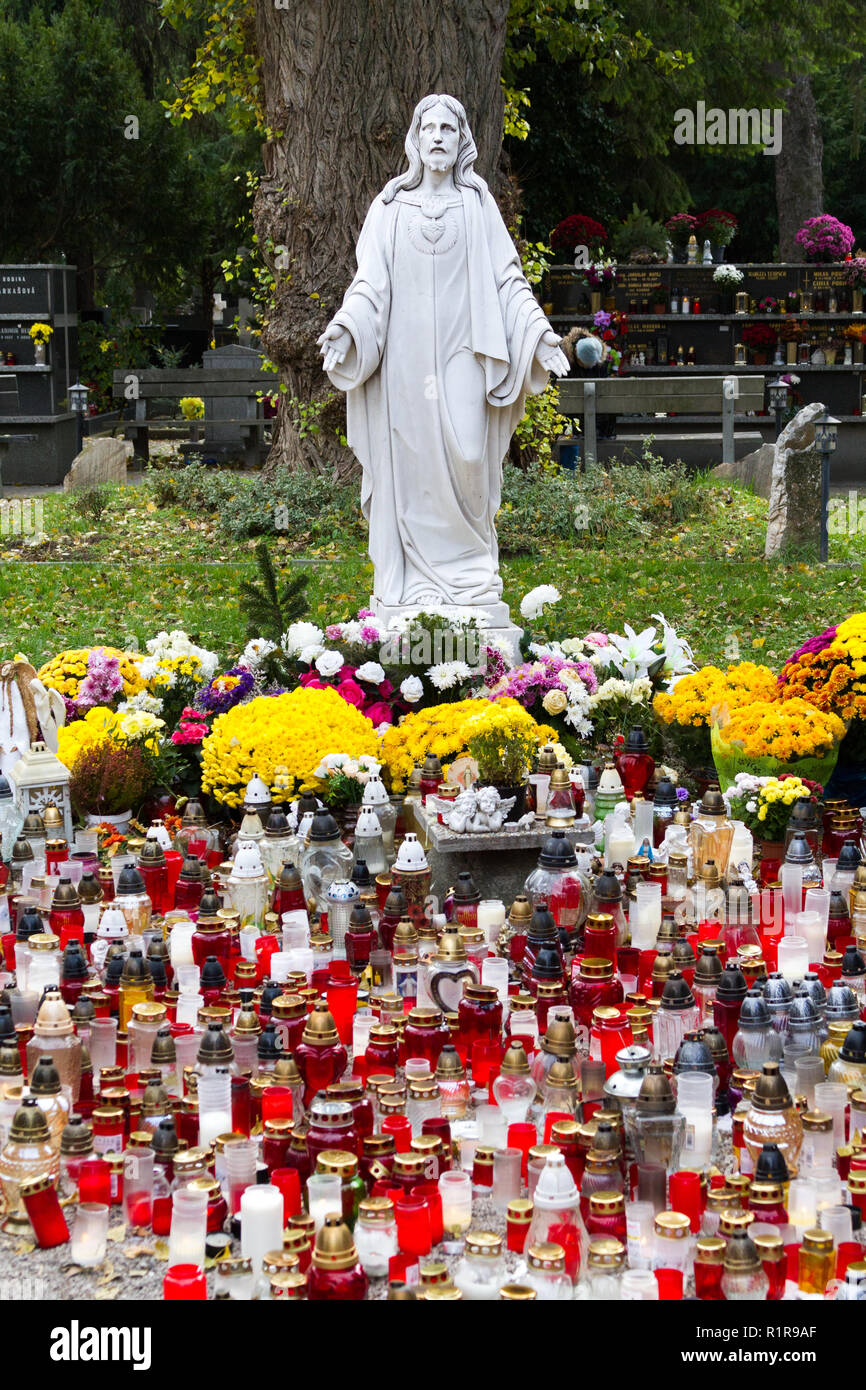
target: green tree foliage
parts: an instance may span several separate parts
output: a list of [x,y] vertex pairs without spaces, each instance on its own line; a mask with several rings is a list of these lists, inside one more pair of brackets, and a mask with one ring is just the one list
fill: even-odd
[[167,74],[155,68],[169,59],[164,47],[137,44],[144,72],[137,67],[132,27],[122,13],[131,0],[112,8],[93,0],[25,4],[0,0],[0,100],[7,117],[0,124],[0,161],[6,177],[6,193],[0,204],[0,232],[6,261],[68,260],[78,265],[80,302],[86,306],[109,289],[128,300],[137,284],[175,296],[199,282],[202,258],[216,259],[232,247],[231,232],[241,199],[235,195],[233,176],[251,151],[214,118],[197,130],[195,139],[166,120],[163,104],[146,89],[164,90]]

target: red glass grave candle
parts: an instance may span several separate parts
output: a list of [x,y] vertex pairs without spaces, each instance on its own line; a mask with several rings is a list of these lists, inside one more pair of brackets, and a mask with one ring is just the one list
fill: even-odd
[[163,1297],[165,1301],[206,1301],[207,1297],[206,1273],[194,1264],[172,1265],[166,1272],[163,1282]]
[[399,1248],[405,1254],[421,1256],[430,1253],[432,1246],[432,1225],[429,1205],[425,1198],[407,1193],[400,1193],[395,1200],[395,1210]]
[[688,1215],[692,1233],[698,1233],[701,1225],[701,1188],[700,1173],[683,1170],[671,1174],[669,1181],[669,1204],[671,1209]]
[[442,1204],[441,1195],[435,1182],[414,1185],[411,1190],[411,1196],[423,1198],[427,1202],[430,1216],[431,1240],[433,1246],[440,1244],[444,1235]]
[[69,1232],[54,1183],[49,1176],[40,1176],[21,1184],[20,1194],[38,1245],[43,1250],[65,1243],[69,1238]]
[[411,1121],[405,1115],[387,1115],[382,1122],[382,1132],[393,1137],[397,1154],[410,1152],[412,1134]]
[[507,1133],[507,1147],[521,1149],[521,1171],[524,1183],[527,1178],[528,1159],[529,1149],[539,1142],[535,1125],[528,1122],[510,1124]]
[[87,1160],[81,1164],[79,1172],[79,1199],[81,1203],[94,1203],[111,1205],[111,1171],[108,1162],[100,1158],[99,1159]]
[[464,987],[464,993],[458,1004],[458,1013],[460,1034],[469,1051],[475,1041],[485,1041],[499,1043],[502,1031],[502,1008],[497,989],[492,986],[468,983]]
[[283,1196],[284,1206],[284,1224],[288,1224],[291,1217],[300,1213],[302,1209],[300,1178],[296,1169],[284,1167],[271,1170],[270,1182],[279,1189]]
[[724,1253],[726,1241],[720,1237],[713,1236],[698,1238],[694,1263],[695,1286],[697,1298],[702,1301],[724,1301],[721,1285],[721,1281],[724,1270]]
[[334,1020],[341,1042],[348,1047],[352,1042],[353,1020],[356,1008],[358,989],[358,980],[350,975],[346,978],[339,973],[339,967],[346,967],[348,972],[348,962],[336,961],[331,964],[326,990],[328,1008]]

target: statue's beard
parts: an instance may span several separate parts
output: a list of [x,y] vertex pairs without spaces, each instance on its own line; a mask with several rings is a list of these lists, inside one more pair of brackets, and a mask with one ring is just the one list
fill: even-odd
[[423,162],[428,169],[433,172],[447,172],[453,168],[455,161],[445,154],[438,154],[434,153],[427,156]]

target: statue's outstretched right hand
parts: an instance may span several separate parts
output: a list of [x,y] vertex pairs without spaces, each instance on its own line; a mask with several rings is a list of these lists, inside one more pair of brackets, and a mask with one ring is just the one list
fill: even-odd
[[347,329],[336,323],[332,322],[317,340],[318,345],[323,356],[323,369],[326,373],[331,371],[333,367],[342,363],[347,353],[352,346],[352,337]]

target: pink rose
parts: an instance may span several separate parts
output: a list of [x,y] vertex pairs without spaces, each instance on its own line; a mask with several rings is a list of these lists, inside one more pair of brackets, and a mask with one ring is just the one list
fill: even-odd
[[378,691],[383,700],[388,700],[394,693],[394,687],[392,683],[386,679],[379,684]]
[[342,679],[336,688],[339,695],[348,703],[359,709],[363,707],[365,696],[364,692],[358,683],[350,678],[346,679]]
[[328,684],[320,680],[315,672],[311,671],[299,677],[299,685],[306,688],[317,689],[324,689],[328,688]]
[[393,721],[393,716],[391,708],[389,704],[383,701],[369,704],[363,708],[363,712],[372,722],[375,726],[384,723],[391,724]]

